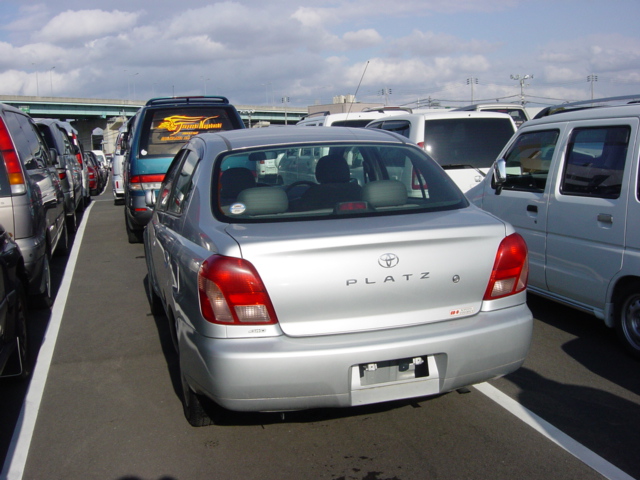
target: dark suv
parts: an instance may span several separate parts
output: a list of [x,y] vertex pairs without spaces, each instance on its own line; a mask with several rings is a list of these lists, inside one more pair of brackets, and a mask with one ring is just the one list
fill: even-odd
[[46,307],[51,306],[51,280],[49,264],[52,253],[57,250],[62,253],[68,253],[69,243],[65,219],[64,197],[57,171],[46,143],[34,122],[28,115],[13,107],[0,103],[0,222],[17,243],[23,256],[29,283],[29,294],[34,296],[37,304]]
[[124,169],[125,223],[130,244],[141,242],[144,228],[150,219],[152,211],[145,202],[145,191],[159,189],[173,157],[184,143],[198,133],[223,131],[244,128],[243,122],[235,107],[231,105],[226,97],[216,96],[204,97],[171,97],[150,99],[129,122],[127,138],[124,144],[126,149]]

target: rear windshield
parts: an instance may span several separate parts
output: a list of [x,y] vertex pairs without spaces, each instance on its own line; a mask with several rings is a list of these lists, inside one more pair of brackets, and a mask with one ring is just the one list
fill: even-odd
[[[362,216],[388,215],[465,208],[468,204],[463,194],[437,164],[419,149],[414,146],[395,144],[322,144],[296,145],[289,148],[269,148],[228,154],[221,159],[214,174],[217,196],[213,201],[214,211],[218,217],[230,222],[269,222],[277,220],[291,220]],[[268,171],[260,167],[266,162],[272,166]]]
[[345,127],[364,128],[373,120],[369,119],[354,119],[352,120],[345,120],[335,121],[330,125],[336,127],[338,126]]
[[425,151],[439,163],[444,168],[455,168],[459,166],[468,166],[488,169],[495,160],[514,132],[513,126],[509,119],[491,118],[460,118],[458,119],[442,119],[425,121],[425,134],[424,145]]
[[228,114],[227,109],[218,107],[189,107],[181,108],[171,107],[173,108],[148,110],[144,120],[140,141],[139,156],[144,157],[161,157],[174,156],[183,144],[196,134],[207,132],[215,132],[240,128],[235,117],[231,118]]

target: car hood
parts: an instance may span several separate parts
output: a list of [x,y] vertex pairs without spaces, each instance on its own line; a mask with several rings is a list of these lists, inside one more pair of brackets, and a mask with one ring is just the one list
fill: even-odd
[[243,257],[255,266],[264,283],[272,301],[283,333],[293,336],[333,334],[390,328],[442,321],[474,315],[479,312],[500,242],[505,236],[505,223],[472,208],[425,214],[399,215],[384,217],[295,222],[228,225],[227,231],[238,243]]

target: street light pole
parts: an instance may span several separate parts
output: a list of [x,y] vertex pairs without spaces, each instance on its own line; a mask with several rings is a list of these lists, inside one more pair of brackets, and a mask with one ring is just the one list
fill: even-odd
[[522,76],[518,75],[510,75],[510,79],[519,81],[520,85],[521,93],[520,95],[521,99],[521,103],[524,107],[525,103],[524,94],[524,87],[529,85],[525,85],[525,81],[528,79],[533,79],[534,77],[533,75],[527,74]]
[[598,76],[596,75],[591,75],[587,76],[587,81],[591,83],[591,100],[595,99],[594,98],[594,82],[597,82],[598,80]]
[[478,79],[474,77],[470,77],[468,78],[467,79],[467,85],[471,85],[471,104],[475,103],[474,102],[474,84],[478,84]]
[[287,103],[289,103],[289,99],[290,100],[288,96],[284,96],[286,97],[282,97],[282,102],[284,105],[285,121],[285,125],[289,124],[288,123],[287,118]]
[[51,66],[50,73],[51,95],[53,98],[53,86],[52,75],[53,71],[55,68],[55,66],[53,66],[52,68]]

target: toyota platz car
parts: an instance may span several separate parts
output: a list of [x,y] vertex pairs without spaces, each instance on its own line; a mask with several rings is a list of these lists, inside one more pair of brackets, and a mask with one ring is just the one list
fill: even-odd
[[[508,374],[522,365],[531,342],[532,316],[526,304],[527,246],[511,225],[471,205],[449,177],[423,150],[394,133],[371,129],[272,127],[199,134],[178,151],[158,192],[148,191],[147,202],[155,208],[144,234],[150,304],[153,314],[166,313],[179,358],[185,416],[195,426],[209,425],[227,410],[279,412],[324,407],[344,407],[434,395]],[[280,164],[304,163],[315,166],[315,181],[288,175],[283,182],[259,183],[254,164],[262,158],[281,158]]]

